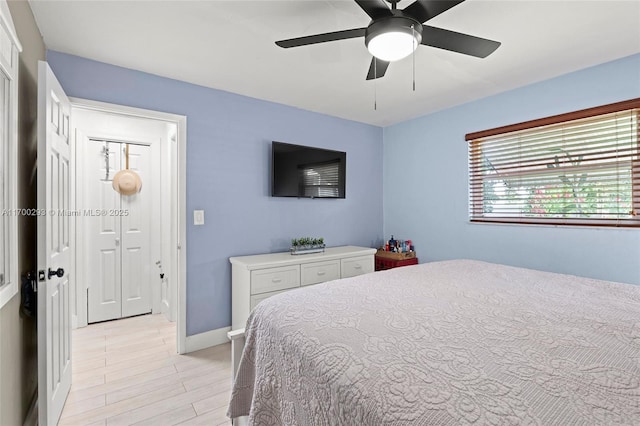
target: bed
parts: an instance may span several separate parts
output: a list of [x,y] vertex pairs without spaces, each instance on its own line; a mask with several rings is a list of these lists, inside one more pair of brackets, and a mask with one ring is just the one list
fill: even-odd
[[469,260],[451,260],[406,267],[334,281],[276,295],[260,303],[250,315],[245,332],[245,345],[234,384],[228,414],[232,418],[249,415],[250,425],[524,425],[640,424],[640,286],[609,282]]

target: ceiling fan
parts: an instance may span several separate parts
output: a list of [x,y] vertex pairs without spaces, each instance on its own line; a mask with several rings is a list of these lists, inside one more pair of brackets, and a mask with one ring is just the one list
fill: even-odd
[[[354,0],[372,20],[367,27],[319,34],[277,41],[277,46],[288,48],[360,37],[365,37],[365,44],[373,56],[367,76],[367,80],[383,77],[390,63],[410,55],[421,44],[481,58],[485,58],[500,46],[499,42],[448,30],[425,25],[427,21],[461,3],[466,0],[418,0],[401,10],[396,8],[399,0]],[[386,4],[390,2],[391,8]]]

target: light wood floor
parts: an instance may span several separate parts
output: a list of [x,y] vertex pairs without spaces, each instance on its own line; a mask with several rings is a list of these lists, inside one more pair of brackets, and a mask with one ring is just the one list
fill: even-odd
[[73,331],[72,340],[73,347],[72,364],[73,377],[71,390],[58,425],[215,425],[231,425],[225,414],[230,395],[231,377],[230,344],[226,344],[184,355],[176,354],[176,324],[169,322],[160,315],[146,315],[116,321],[94,324]]

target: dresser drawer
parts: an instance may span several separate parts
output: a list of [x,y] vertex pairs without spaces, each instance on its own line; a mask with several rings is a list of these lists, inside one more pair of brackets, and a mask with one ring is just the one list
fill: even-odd
[[362,256],[360,257],[356,257],[344,259],[341,259],[341,277],[346,278],[355,276],[374,271],[374,256]]
[[263,269],[259,269],[251,271],[251,295],[293,288],[300,286],[300,265],[292,265],[292,266],[272,268]]
[[281,291],[277,291],[259,294],[260,295],[255,295],[250,297],[250,310],[253,310],[257,304],[266,299],[274,295],[285,292],[287,290],[279,290]]
[[340,270],[341,266],[339,260],[334,261],[318,262],[309,263],[301,265],[301,286],[316,284],[327,281],[338,279],[340,278]]

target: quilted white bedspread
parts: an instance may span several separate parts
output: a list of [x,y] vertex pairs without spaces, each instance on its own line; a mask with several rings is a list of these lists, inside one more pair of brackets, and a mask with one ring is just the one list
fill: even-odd
[[234,417],[248,414],[253,425],[583,425],[640,424],[640,287],[468,260],[454,260],[417,265],[330,282],[277,295],[260,303],[249,318],[246,330],[246,344],[233,391],[228,415]]

